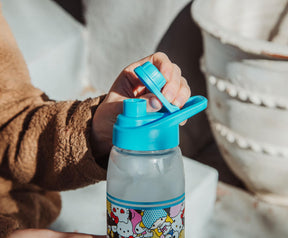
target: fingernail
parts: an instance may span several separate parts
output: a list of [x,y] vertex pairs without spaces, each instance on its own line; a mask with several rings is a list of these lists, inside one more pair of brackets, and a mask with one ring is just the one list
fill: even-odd
[[174,100],[173,104],[178,107],[180,108],[184,103],[182,102],[185,101],[181,99],[183,98],[178,98]]
[[164,95],[166,99],[170,102],[172,102],[174,98],[173,93],[170,91],[166,91]]
[[181,107],[181,103],[176,100],[173,102],[174,105],[180,108]]
[[154,109],[159,110],[161,109],[162,105],[159,101],[160,100],[155,99],[157,98],[152,97],[149,101],[150,106]]
[[186,120],[182,122],[181,121],[180,126],[184,126],[186,124],[187,120]]

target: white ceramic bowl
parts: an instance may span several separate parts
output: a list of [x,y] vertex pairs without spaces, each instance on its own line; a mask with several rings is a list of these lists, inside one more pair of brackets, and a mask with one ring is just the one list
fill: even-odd
[[[202,68],[206,76],[209,100],[208,115],[213,132],[221,152],[228,165],[250,190],[266,201],[284,205],[288,205],[288,36],[287,32],[288,24],[288,16],[281,14],[288,0],[195,0],[192,6],[192,13],[193,17],[201,29],[204,43],[204,54],[202,60]],[[277,24],[281,26],[275,31]]]

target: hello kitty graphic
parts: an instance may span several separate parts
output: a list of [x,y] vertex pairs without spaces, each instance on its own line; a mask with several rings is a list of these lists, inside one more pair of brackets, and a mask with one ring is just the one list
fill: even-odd
[[119,221],[116,228],[116,230],[114,226],[114,231],[118,233],[119,238],[134,238],[133,230],[131,221],[129,219],[127,222]]
[[126,222],[128,221],[129,213],[129,209],[120,207],[113,204],[111,204],[111,209],[110,216],[115,223],[118,224],[118,222],[123,221],[121,222]]
[[112,238],[185,238],[184,220],[185,210],[185,206],[184,202],[170,207],[160,208],[159,209],[155,208],[141,209],[137,210],[134,208],[127,208],[118,206],[111,202],[107,201],[107,237]]

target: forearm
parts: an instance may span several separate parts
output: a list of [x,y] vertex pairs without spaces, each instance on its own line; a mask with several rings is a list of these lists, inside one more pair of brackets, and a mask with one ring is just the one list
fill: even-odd
[[90,99],[82,102],[76,101],[57,102],[49,100],[47,96],[40,90],[31,85],[28,71],[22,55],[5,20],[0,13],[0,114],[0,176],[4,173],[8,178],[21,183],[34,183],[48,189],[61,190],[75,188],[96,182],[98,180],[105,178],[105,170],[96,163],[96,155],[99,149],[94,149],[91,137],[92,118],[95,111],[102,98]]
[[92,117],[103,97],[81,101],[56,102],[51,100],[40,90],[31,85],[28,70],[22,55],[10,30],[0,11],[0,146],[0,238],[5,237],[15,230],[32,227],[37,228],[47,227],[59,215],[61,204],[59,193],[47,190],[65,190],[84,186],[106,178],[105,171],[99,164],[98,152],[99,148],[92,142]]
[[49,101],[31,105],[26,107],[18,113],[10,113],[11,118],[7,123],[3,125],[0,131],[0,156],[3,166],[5,165],[3,159],[7,159],[9,176],[15,180],[22,183],[34,183],[44,188],[55,190],[62,190],[75,188],[94,183],[99,180],[105,179],[105,170],[98,165],[93,154],[93,144],[91,143],[92,123],[92,116],[95,111],[101,98],[97,98],[84,101],[54,102]]

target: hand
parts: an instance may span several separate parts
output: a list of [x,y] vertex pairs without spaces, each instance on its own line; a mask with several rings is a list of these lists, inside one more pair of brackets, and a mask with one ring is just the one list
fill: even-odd
[[134,69],[139,66],[148,61],[155,65],[163,75],[167,82],[162,91],[163,94],[169,102],[181,108],[189,98],[191,93],[189,87],[185,78],[181,76],[181,69],[175,64],[173,64],[165,54],[160,52],[149,56],[126,67],[120,74],[112,86],[108,94],[104,100],[99,106],[96,111],[93,118],[93,124],[92,126],[94,139],[97,146],[97,151],[101,154],[108,154],[112,145],[112,134],[113,126],[116,121],[117,115],[122,113],[123,101],[128,98],[142,98],[147,100],[147,111],[157,111],[161,109],[162,105],[155,95],[149,92],[147,88],[143,85],[134,72]]
[[106,238],[106,236],[100,236],[84,234],[76,233],[72,233],[56,232],[51,230],[45,229],[25,229],[21,230],[17,230],[12,233],[8,238],[40,238],[38,237],[45,238]]

